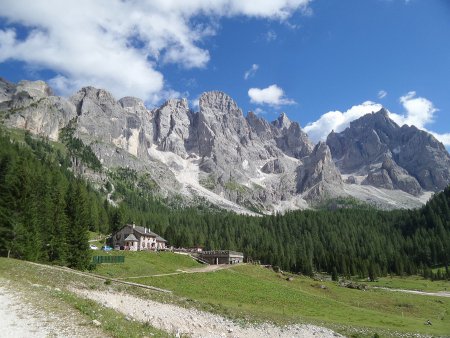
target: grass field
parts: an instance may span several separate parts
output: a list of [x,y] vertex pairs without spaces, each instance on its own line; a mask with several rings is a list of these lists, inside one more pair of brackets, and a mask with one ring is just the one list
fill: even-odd
[[[207,273],[184,274],[165,276],[136,278],[134,282],[160,287],[174,291],[175,295],[192,300],[198,307],[232,317],[253,321],[270,321],[281,324],[300,322],[311,322],[328,326],[343,333],[356,336],[366,332],[368,336],[375,333],[387,335],[393,332],[422,333],[436,335],[444,335],[450,331],[450,299],[390,292],[377,289],[362,291],[340,287],[331,282],[318,282],[306,277],[294,277],[294,281],[287,281],[285,276],[258,266],[241,265],[230,269]],[[187,257],[169,253],[126,252],[126,263],[122,265],[100,265],[96,272],[103,275],[112,277],[141,276],[169,273],[182,269],[199,266],[199,264]],[[367,284],[374,286],[427,291],[443,291],[450,287],[450,283],[444,281],[434,282],[417,277],[382,278],[377,282]],[[423,323],[428,319],[432,321],[433,326],[427,326]],[[356,328],[357,334],[353,332],[352,327]],[[123,254],[123,252],[115,252],[112,254]]]
[[92,254],[105,255],[121,255],[125,256],[125,264],[99,264],[94,273],[109,277],[118,278],[122,278],[160,274],[172,273],[178,270],[199,267],[201,265],[190,257],[169,252],[154,252],[142,251],[138,252],[124,251],[114,251],[108,252],[96,251]]
[[[250,322],[270,321],[278,324],[301,323],[309,323],[325,326],[350,337],[397,336],[402,335],[411,336],[416,333],[442,337],[449,336],[450,328],[450,298],[418,295],[387,291],[372,288],[367,291],[363,291],[340,287],[334,282],[316,281],[308,277],[294,276],[292,281],[286,280],[290,275],[277,273],[264,267],[251,265],[241,265],[212,272],[178,274],[138,278],[131,281],[171,290],[173,294],[160,294],[138,288],[111,284],[106,287],[161,301],[174,303],[187,307],[194,307],[228,316],[239,321]],[[159,275],[201,266],[189,257],[170,253],[132,252],[113,252],[114,255],[126,254],[125,264],[100,264],[95,272],[114,279],[129,276],[142,276]],[[33,267],[19,261],[0,259],[0,277],[12,278],[20,283],[26,279],[28,283],[47,284],[53,287],[74,283],[81,287],[94,288],[105,288],[105,283],[80,277],[67,277],[65,273]],[[403,289],[418,289],[426,291],[443,291],[450,286],[449,282],[434,282],[421,280],[418,276],[404,278],[394,277],[382,279],[378,282],[366,283],[370,286],[384,286]],[[80,310],[85,316],[92,317],[99,311],[94,303],[78,299],[71,293],[64,292],[57,297],[68,304]],[[117,333],[119,330],[111,320],[110,329],[117,336],[127,336],[123,333]],[[104,311],[104,316],[115,317],[121,324],[123,319],[116,313],[108,314]],[[424,324],[429,319],[433,323],[432,327]],[[138,333],[145,329],[139,326]],[[129,336],[140,336],[135,332]],[[158,331],[156,336],[165,334]]]
[[[133,281],[173,290],[176,295],[190,298],[214,310],[233,317],[244,318],[248,320],[267,320],[282,324],[298,322],[310,322],[326,325],[345,334],[353,335],[351,327],[359,328],[359,332],[366,332],[368,336],[376,333],[386,335],[396,332],[407,333],[423,333],[444,336],[450,332],[450,299],[392,292],[374,289],[367,291],[354,290],[338,286],[331,282],[318,282],[306,277],[296,277],[291,281],[287,281],[286,277],[262,267],[245,265],[211,273],[191,274],[158,277],[142,278]],[[433,322],[432,326],[423,325],[427,318]],[[398,280],[397,287],[402,287],[402,280]]]
[[415,290],[429,292],[450,291],[450,282],[446,281],[434,281],[428,280],[418,276],[409,276],[405,277],[395,277],[391,278],[389,277],[380,278],[377,282],[367,283],[371,286],[385,287],[397,289]]

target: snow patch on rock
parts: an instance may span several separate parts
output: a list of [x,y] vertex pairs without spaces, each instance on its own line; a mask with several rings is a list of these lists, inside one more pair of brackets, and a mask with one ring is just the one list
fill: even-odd
[[199,166],[200,158],[196,155],[191,155],[189,158],[185,159],[180,156],[170,152],[165,152],[158,150],[156,146],[154,145],[147,149],[150,157],[163,163],[172,171],[179,183],[183,185],[182,191],[179,192],[187,196],[199,196],[205,198],[212,203],[225,209],[234,211],[241,214],[245,214],[256,215],[243,207],[226,199],[222,196],[218,195],[202,186],[199,182],[199,177],[200,171]]

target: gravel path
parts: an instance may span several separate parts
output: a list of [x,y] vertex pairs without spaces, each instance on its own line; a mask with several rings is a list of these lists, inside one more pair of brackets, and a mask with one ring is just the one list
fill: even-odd
[[105,337],[105,335],[91,326],[86,320],[82,319],[69,309],[66,314],[58,313],[48,313],[31,305],[25,298],[23,294],[12,290],[6,283],[2,282],[0,284],[0,337],[9,338],[27,338],[31,337],[35,338],[54,337]]
[[204,273],[216,271],[220,270],[229,269],[235,266],[235,265],[228,264],[210,265],[209,264],[200,267],[187,269],[185,270],[180,269],[176,270],[177,272],[158,274],[149,275],[135,276],[116,278],[118,280],[138,279],[152,277],[159,277],[175,275],[183,274],[196,273]]
[[103,305],[114,309],[133,319],[143,322],[147,322],[151,325],[180,337],[186,335],[194,337],[214,338],[219,337],[244,337],[248,338],[257,337],[287,337],[320,338],[342,337],[342,336],[328,329],[312,325],[294,325],[283,327],[279,327],[269,324],[243,327],[232,321],[223,317],[194,309],[188,309],[169,304],[165,304],[149,300],[145,300],[140,298],[122,293],[115,293],[106,291],[90,290],[70,290],[81,296],[93,300]]
[[429,292],[416,290],[398,289],[383,287],[372,287],[375,289],[380,289],[388,291],[415,294],[428,296],[445,297],[450,298],[450,292],[445,291],[433,292]]

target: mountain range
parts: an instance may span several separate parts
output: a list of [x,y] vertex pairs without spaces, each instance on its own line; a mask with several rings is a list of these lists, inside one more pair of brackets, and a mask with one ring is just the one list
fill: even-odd
[[385,209],[418,207],[428,200],[432,193],[442,190],[450,184],[450,156],[445,147],[430,134],[413,126],[399,126],[389,118],[389,112],[384,109],[364,116],[350,123],[350,127],[339,133],[331,132],[326,141],[313,144],[297,122],[292,121],[283,113],[275,121],[269,122],[250,111],[246,117],[234,100],[225,93],[217,91],[202,93],[197,112],[190,108],[186,99],[170,99],[158,108],[148,109],[140,98],[126,97],[116,100],[108,91],[86,86],[69,98],[54,96],[50,87],[44,81],[22,81],[16,84],[0,79],[0,118],[5,127],[23,129],[53,141],[60,141],[62,131],[69,126],[73,129],[74,135],[90,148],[99,160],[104,170],[99,173],[78,162],[76,170],[95,183],[104,184],[108,179],[108,173],[118,168],[126,168],[150,177],[154,183],[155,193],[165,196],[180,196],[187,201],[206,200],[220,207],[244,213],[259,212],[266,213],[313,207],[325,201],[349,197]]

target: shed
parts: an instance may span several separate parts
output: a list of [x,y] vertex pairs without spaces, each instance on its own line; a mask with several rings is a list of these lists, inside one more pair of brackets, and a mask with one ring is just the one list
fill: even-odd
[[238,252],[229,250],[216,250],[212,251],[204,251],[199,254],[199,257],[210,264],[235,264],[242,263],[244,258],[244,254],[242,252]]

